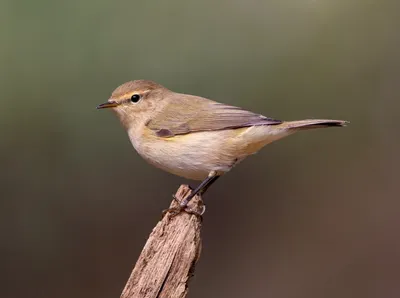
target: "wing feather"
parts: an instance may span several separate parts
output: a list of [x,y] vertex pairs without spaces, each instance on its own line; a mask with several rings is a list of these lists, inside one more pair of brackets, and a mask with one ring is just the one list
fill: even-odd
[[156,132],[161,137],[171,137],[177,135],[187,134],[193,132],[233,129],[245,127],[264,125],[274,125],[282,123],[282,121],[266,117],[240,108],[219,103],[201,97],[179,94],[174,94],[174,98],[158,112],[156,116],[148,121],[147,127]]

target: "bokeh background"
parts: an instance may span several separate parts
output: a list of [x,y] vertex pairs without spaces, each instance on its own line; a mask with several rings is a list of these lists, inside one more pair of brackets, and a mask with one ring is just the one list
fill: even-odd
[[0,151],[0,232],[0,296],[5,298],[32,297],[119,297],[148,235],[179,185],[189,182],[147,165],[136,153],[114,115],[109,111],[97,111],[96,105],[107,100],[112,90],[123,82],[134,79],[151,79],[177,91],[199,95],[252,110],[271,117],[288,120],[325,117],[351,120],[347,128],[305,132],[274,143],[242,163],[212,187],[205,197],[207,208],[203,228],[203,252],[190,288],[190,297],[400,297],[400,205],[399,186],[400,146],[398,116],[400,105],[400,5],[398,1],[338,0],[206,1],[26,1],[1,0],[0,5]]

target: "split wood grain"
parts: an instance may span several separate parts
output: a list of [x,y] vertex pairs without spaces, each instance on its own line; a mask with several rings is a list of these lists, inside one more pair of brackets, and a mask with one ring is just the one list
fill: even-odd
[[[199,258],[201,250],[201,218],[195,215],[182,212],[174,217],[168,212],[155,227],[149,237],[122,293],[121,298],[181,298],[186,297],[188,290],[188,285],[190,278],[194,275],[195,266]],[[178,201],[183,200],[191,191],[187,185],[181,185],[175,195]],[[195,210],[201,211],[203,204],[200,196],[197,196],[190,202],[189,207]],[[171,207],[176,207],[178,203],[174,200],[171,204]]]

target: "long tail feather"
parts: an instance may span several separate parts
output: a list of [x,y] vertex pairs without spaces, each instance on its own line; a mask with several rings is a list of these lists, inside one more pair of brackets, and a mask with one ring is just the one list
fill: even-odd
[[319,119],[306,119],[308,120],[290,121],[284,122],[280,125],[283,127],[290,129],[302,129],[300,130],[317,128],[330,127],[341,127],[345,126],[349,122],[342,120],[341,120]]

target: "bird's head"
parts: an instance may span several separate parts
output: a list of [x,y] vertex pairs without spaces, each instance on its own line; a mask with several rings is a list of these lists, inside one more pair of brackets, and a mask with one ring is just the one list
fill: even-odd
[[133,122],[137,122],[137,120],[149,118],[149,116],[156,108],[158,102],[163,99],[165,93],[169,91],[168,89],[152,81],[146,80],[133,80],[125,83],[116,88],[112,93],[108,101],[97,106],[97,109],[111,108],[118,116],[125,127],[129,128],[132,121]]

